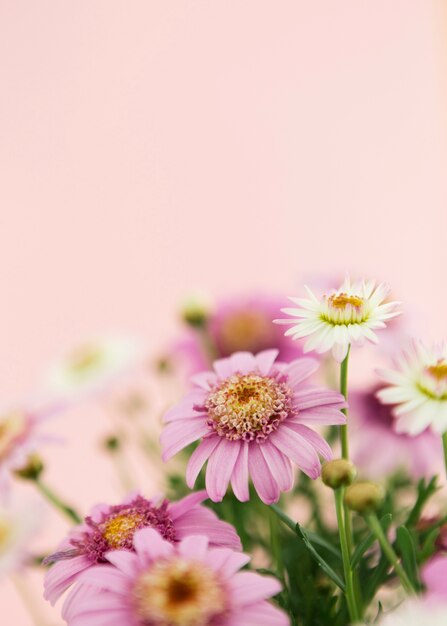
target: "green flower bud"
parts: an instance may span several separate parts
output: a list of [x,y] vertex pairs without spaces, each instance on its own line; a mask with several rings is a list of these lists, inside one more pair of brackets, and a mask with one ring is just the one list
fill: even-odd
[[197,299],[192,299],[184,305],[181,313],[181,317],[186,324],[194,328],[202,329],[205,328],[209,318],[209,308],[203,300]]
[[104,446],[106,450],[112,453],[118,451],[121,445],[120,439],[116,436],[111,436],[107,438],[106,438],[104,442]]
[[344,459],[336,459],[323,464],[322,471],[322,479],[325,485],[333,489],[337,489],[342,486],[347,486],[352,484],[355,479],[357,472],[355,465],[351,461]]
[[21,468],[15,470],[14,473],[17,476],[25,480],[37,480],[40,476],[44,469],[44,465],[42,459],[36,454],[30,454],[25,465]]
[[348,508],[361,514],[368,514],[377,511],[383,504],[385,497],[385,491],[381,485],[371,482],[358,482],[353,484],[346,489],[344,501]]

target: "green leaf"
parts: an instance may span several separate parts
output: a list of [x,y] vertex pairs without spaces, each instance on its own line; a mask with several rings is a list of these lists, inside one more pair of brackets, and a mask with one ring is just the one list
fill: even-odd
[[402,565],[411,581],[416,587],[420,586],[417,561],[415,544],[412,535],[405,526],[401,526],[397,529],[396,544],[397,548],[402,560]]
[[314,544],[326,549],[330,553],[339,560],[342,565],[342,556],[340,550],[318,534],[308,530],[305,531],[310,541]]
[[418,563],[424,563],[435,551],[435,544],[437,539],[439,535],[439,528],[435,527],[437,528],[432,529],[426,537],[421,549],[418,555]]
[[406,526],[411,528],[417,525],[421,516],[423,508],[428,500],[439,490],[437,483],[437,476],[433,476],[427,485],[424,478],[420,480],[417,487],[418,495],[415,503],[407,518],[405,525]]
[[[374,533],[369,533],[362,542],[359,543],[352,557],[351,564],[352,569],[355,569],[358,565],[361,559],[367,550],[373,545],[376,540]],[[392,515],[389,513],[381,517],[380,524],[385,533],[387,532],[392,520]]]
[[298,524],[296,524],[296,533],[300,536],[311,555],[326,574],[344,593],[345,591],[345,583],[340,577],[316,550],[312,544],[306,531]]

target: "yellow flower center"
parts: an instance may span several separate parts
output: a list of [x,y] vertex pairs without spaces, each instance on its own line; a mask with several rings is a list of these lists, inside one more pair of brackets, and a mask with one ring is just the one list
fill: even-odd
[[94,346],[83,346],[76,349],[68,358],[68,362],[69,368],[74,375],[81,376],[85,375],[94,370],[101,364],[103,356],[101,350]]
[[119,515],[108,520],[101,526],[102,535],[112,549],[118,549],[123,548],[128,541],[132,538],[135,531],[140,528],[144,520],[144,515],[141,513],[132,512],[130,513]]
[[447,362],[443,359],[441,359],[435,364],[427,367],[427,372],[435,379],[439,382],[447,380]]
[[241,375],[235,374],[216,386],[209,395],[205,403],[205,409],[210,417],[209,424],[219,435],[231,440],[243,439],[250,442],[255,439],[259,442],[265,440],[267,436],[277,428],[280,422],[284,420],[291,412],[291,392],[285,383],[279,382],[273,378],[256,374]]
[[0,553],[5,550],[9,540],[11,533],[12,528],[10,523],[3,519],[0,519]]
[[0,460],[6,457],[16,440],[20,438],[24,433],[26,429],[26,419],[25,415],[17,411],[18,412],[13,412],[0,417]]
[[156,626],[206,626],[225,609],[225,596],[224,591],[213,570],[200,563],[193,563],[180,559],[157,562],[151,569],[140,576],[134,590],[135,607],[138,616],[143,622]]
[[260,313],[252,311],[239,311],[226,317],[219,330],[218,337],[223,356],[227,356],[237,351],[242,351],[257,352],[265,348],[272,346],[274,341],[274,328],[270,320],[264,315]]
[[331,306],[341,309],[345,309],[349,305],[355,307],[359,307],[363,305],[364,301],[361,297],[350,295],[343,293],[338,294],[330,296],[328,300]]

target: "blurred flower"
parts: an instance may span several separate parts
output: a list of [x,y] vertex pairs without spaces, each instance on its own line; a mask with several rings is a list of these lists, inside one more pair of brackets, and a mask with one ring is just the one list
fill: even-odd
[[341,287],[329,295],[325,295],[319,300],[310,289],[306,287],[310,299],[290,298],[292,302],[298,304],[298,308],[286,308],[281,311],[292,316],[292,319],[275,319],[275,323],[293,325],[290,329],[285,332],[286,336],[292,335],[293,339],[309,337],[304,346],[304,352],[315,351],[320,354],[331,350],[335,359],[340,363],[345,358],[350,344],[361,345],[366,339],[376,344],[378,340],[374,330],[386,328],[385,321],[398,315],[397,307],[398,303],[394,302],[383,303],[390,289],[383,283],[376,286],[374,281],[360,281],[352,284],[347,277]]
[[115,380],[120,374],[124,374],[135,364],[139,354],[139,347],[135,342],[128,339],[115,337],[99,339],[85,345],[79,346],[59,361],[52,364],[49,369],[47,376],[47,389],[58,396],[68,396],[100,390],[109,383]]
[[139,529],[149,527],[155,528],[163,538],[171,542],[176,542],[191,534],[203,534],[209,538],[211,545],[230,547],[237,550],[241,549],[240,539],[231,525],[218,519],[215,513],[200,505],[207,497],[205,490],[192,494],[177,502],[172,503],[165,500],[160,503],[148,500],[140,495],[130,497],[122,504],[113,506],[102,504],[95,506],[83,525],[75,528],[61,545],[56,553],[47,558],[46,562],[54,564],[48,572],[45,579],[45,598],[54,603],[67,588],[76,581],[80,573],[93,565],[105,562],[107,553],[111,550],[133,550],[133,534]]
[[25,561],[28,555],[28,544],[38,529],[42,516],[42,508],[39,504],[13,502],[7,507],[0,507],[0,575],[8,574],[18,569]]
[[188,485],[191,489],[203,465],[208,460],[206,475],[206,487],[212,501],[222,501],[230,480],[236,497],[243,502],[249,499],[248,479],[250,475],[261,499],[268,504],[278,501],[281,491],[289,491],[293,484],[292,461],[311,478],[318,478],[321,468],[319,454],[327,460],[332,458],[331,450],[323,438],[305,424],[345,424],[345,418],[339,409],[346,406],[341,395],[333,391],[301,384],[318,369],[318,361],[309,358],[298,359],[289,364],[275,362],[278,350],[268,350],[255,355],[244,351],[214,362],[214,372],[202,372],[191,379],[196,386],[179,404],[168,411],[164,418],[166,424],[161,439],[165,461],[196,440],[204,438],[192,455],[188,464],[186,478]]
[[9,488],[11,472],[21,469],[28,463],[28,459],[38,450],[41,445],[53,439],[40,431],[40,427],[43,421],[50,415],[50,411],[34,412],[22,409],[12,409],[0,415],[0,497],[5,495]]
[[385,614],[379,622],[379,626],[444,626],[447,622],[447,604],[431,601],[425,598],[420,599],[412,599],[405,602],[396,609]]
[[350,418],[351,427],[350,436],[352,447],[352,457],[356,465],[362,470],[364,474],[372,478],[382,478],[401,468],[407,469],[414,477],[430,476],[437,472],[442,463],[442,447],[438,437],[428,430],[415,437],[411,437],[406,434],[394,432],[395,420],[392,407],[381,403],[376,394],[384,385],[379,385],[364,391],[354,391],[349,394]]
[[249,556],[225,548],[215,549],[209,547],[207,536],[191,536],[183,540],[176,546],[162,539],[158,533],[150,528],[135,532],[134,542],[135,552],[114,551],[108,553],[106,558],[112,564],[93,567],[82,575],[81,581],[86,584],[73,590],[64,605],[63,616],[68,625],[95,626],[102,624],[109,626],[147,626],[228,626],[253,624],[273,626],[287,626],[290,622],[283,612],[265,601],[281,591],[281,585],[276,579],[246,571],[238,572],[249,560]]
[[422,569],[422,579],[429,596],[441,599],[447,603],[447,554],[438,554],[428,561]]
[[[209,366],[214,358],[226,357],[237,351],[248,351],[254,353],[267,349],[275,348],[279,350],[279,358],[283,361],[288,362],[302,355],[302,350],[300,346],[284,335],[281,329],[272,324],[272,319],[283,304],[283,300],[279,297],[264,295],[252,295],[247,296],[227,298],[219,301],[213,309],[208,310],[206,322],[202,333],[192,329],[184,338],[175,345],[173,352],[174,358],[179,357],[186,360],[188,372],[192,373],[202,371]],[[209,346],[204,340],[203,333],[209,335]],[[210,345],[214,353],[212,359],[210,353]]]
[[393,413],[396,418],[395,432],[407,433],[413,436],[417,435],[430,426],[436,433],[443,433],[447,431],[447,342],[428,347],[421,342],[414,341],[410,347],[398,360],[396,369],[387,369],[378,371],[381,377],[389,386],[379,391],[378,396],[383,403],[397,405],[393,409]]

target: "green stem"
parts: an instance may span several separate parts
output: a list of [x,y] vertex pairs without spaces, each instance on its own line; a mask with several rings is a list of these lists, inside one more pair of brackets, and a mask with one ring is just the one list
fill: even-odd
[[284,580],[284,564],[282,556],[282,550],[280,532],[279,523],[279,519],[274,511],[269,511],[269,516],[270,538],[271,543],[272,553],[274,564],[278,577],[282,580]]
[[444,455],[445,466],[446,470],[446,475],[447,473],[447,432],[445,432],[442,436],[443,447]]
[[[348,398],[348,391],[347,387],[348,383],[348,365],[349,361],[350,345],[348,351],[345,358],[342,362],[340,368],[340,391],[346,401]],[[348,427],[347,422],[346,424],[340,426],[340,435],[342,454],[342,458],[349,459]],[[348,414],[347,409],[341,409],[347,419]]]
[[411,595],[415,594],[416,592],[407,574],[400,563],[396,554],[393,548],[389,542],[375,514],[373,513],[364,517],[371,531],[375,536],[381,546],[384,553],[395,570],[401,582],[402,586],[407,593]]
[[346,598],[351,622],[356,623],[361,617],[360,612],[357,606],[357,601],[354,586],[353,572],[351,568],[351,552],[349,545],[347,529],[345,523],[345,517],[343,503],[343,496],[344,488],[342,487],[334,491],[337,517],[342,556],[346,589]]
[[40,478],[35,478],[33,481],[40,492],[52,505],[60,511],[74,523],[79,525],[82,521],[80,517],[76,511],[71,507],[62,501],[46,484],[42,482]]

